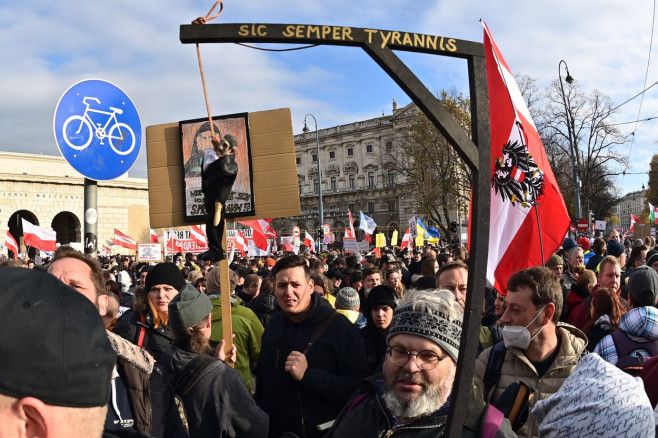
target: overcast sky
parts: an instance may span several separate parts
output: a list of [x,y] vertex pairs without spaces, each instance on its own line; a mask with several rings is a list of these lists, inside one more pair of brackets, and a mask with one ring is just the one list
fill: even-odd
[[[59,155],[52,128],[54,110],[61,95],[73,84],[87,78],[100,78],[116,84],[130,96],[139,111],[143,127],[205,116],[205,106],[194,46],[179,43],[179,26],[207,13],[213,1],[109,0],[104,2],[84,0],[3,0],[0,12],[0,150]],[[352,1],[228,0],[218,22],[325,24],[415,32],[483,42],[480,18],[487,22],[498,45],[513,72],[535,77],[542,89],[558,77],[558,63],[563,58],[583,91],[598,89],[620,104],[643,89],[651,40],[653,3],[647,0],[625,1],[478,1],[366,0]],[[320,129],[391,113],[392,99],[404,106],[411,100],[360,48],[320,47],[292,52],[270,53],[229,44],[202,45],[203,60],[214,115],[290,107],[295,135],[301,132],[305,113],[316,115]],[[398,53],[432,92],[453,87],[468,92],[466,62],[439,56]],[[616,184],[621,193],[639,189],[647,180],[648,162],[657,150],[658,120],[620,126],[624,133],[636,132],[632,146],[618,152],[630,156],[631,171],[644,173],[617,178]],[[623,106],[613,120],[619,123],[658,115],[658,85],[645,94],[641,109],[639,98]],[[146,177],[145,134],[142,151],[129,176]],[[652,56],[647,83],[658,82],[658,56]]]

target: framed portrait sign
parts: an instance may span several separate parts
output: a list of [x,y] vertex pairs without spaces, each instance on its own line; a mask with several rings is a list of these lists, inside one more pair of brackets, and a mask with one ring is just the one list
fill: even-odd
[[[212,149],[211,137],[212,135],[209,120],[207,118],[183,121],[179,122],[180,134],[180,150],[182,161],[184,200],[184,211],[185,221],[196,222],[204,221],[206,214],[202,189],[202,170],[204,154],[207,149]],[[215,133],[219,133],[220,139],[229,134],[237,138],[236,160],[238,167],[238,173],[229,196],[224,207],[226,218],[250,216],[255,214],[253,177],[251,147],[249,133],[248,113],[242,113],[213,117]]]

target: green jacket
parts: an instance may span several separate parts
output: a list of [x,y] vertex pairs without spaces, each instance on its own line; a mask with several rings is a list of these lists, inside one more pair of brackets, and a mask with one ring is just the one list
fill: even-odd
[[[240,374],[248,389],[250,394],[253,394],[252,369],[255,369],[258,361],[261,349],[261,342],[264,329],[262,325],[254,313],[249,309],[241,305],[241,300],[237,298],[231,298],[232,331],[235,336],[233,341],[237,349],[237,360],[235,364],[235,368]],[[212,327],[211,340],[220,341],[223,337],[221,296],[219,294],[209,296],[213,305],[212,320]]]

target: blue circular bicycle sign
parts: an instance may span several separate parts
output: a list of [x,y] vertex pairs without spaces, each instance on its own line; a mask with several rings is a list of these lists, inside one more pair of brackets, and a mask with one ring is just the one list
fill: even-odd
[[72,167],[86,177],[95,180],[108,180],[116,178],[127,172],[137,159],[141,143],[141,123],[135,106],[126,94],[114,84],[99,79],[89,79],[74,84],[60,98],[54,115],[54,133],[60,152]]

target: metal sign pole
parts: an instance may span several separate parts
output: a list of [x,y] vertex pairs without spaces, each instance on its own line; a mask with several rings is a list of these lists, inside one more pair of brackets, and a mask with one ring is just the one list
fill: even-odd
[[85,178],[84,183],[84,253],[94,258],[97,258],[97,221],[98,217],[97,208],[97,181]]

